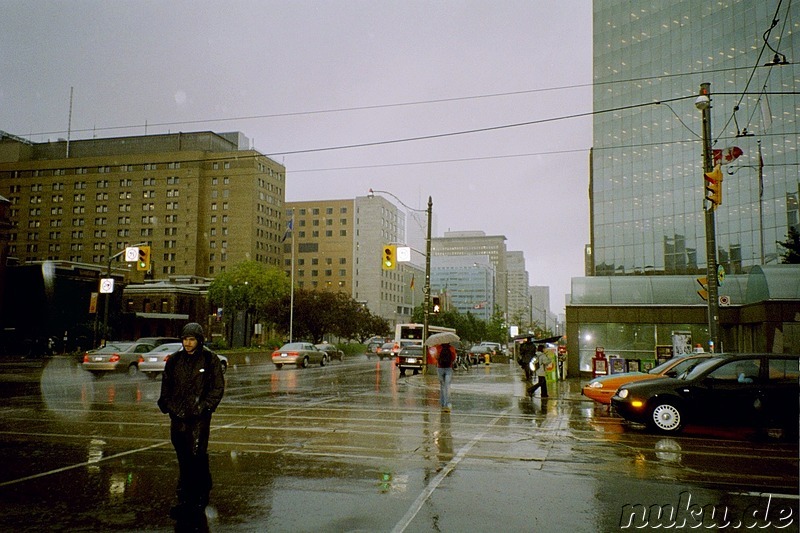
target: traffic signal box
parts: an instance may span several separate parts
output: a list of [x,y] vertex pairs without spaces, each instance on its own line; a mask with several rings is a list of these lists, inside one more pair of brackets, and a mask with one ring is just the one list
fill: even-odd
[[440,313],[441,311],[441,300],[439,296],[432,296],[432,303],[433,313]]
[[396,260],[396,245],[384,245],[382,251],[382,270],[395,270],[397,261]]
[[149,271],[151,265],[150,246],[139,246],[137,265],[137,271]]
[[710,203],[710,209],[715,210],[722,202],[722,193],[723,175],[720,165],[716,165],[711,172],[704,173],[705,189],[705,197]]

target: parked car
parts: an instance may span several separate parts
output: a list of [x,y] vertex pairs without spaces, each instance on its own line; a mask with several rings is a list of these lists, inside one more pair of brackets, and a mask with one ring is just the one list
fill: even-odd
[[413,344],[401,348],[396,357],[396,365],[399,369],[401,377],[405,375],[406,370],[412,370],[414,375],[418,374],[422,369],[425,362],[425,355],[423,346],[419,344]]
[[285,365],[295,365],[302,368],[306,368],[311,364],[318,364],[323,367],[328,361],[328,356],[325,352],[318,349],[314,344],[306,342],[295,342],[285,344],[272,353],[272,361],[276,368],[280,369]]
[[337,348],[336,346],[329,343],[323,343],[315,345],[317,349],[324,351],[327,355],[329,361],[336,359],[342,362],[344,355],[343,351]]
[[[182,342],[176,343],[168,343],[159,345],[149,352],[140,355],[138,366],[139,371],[154,379],[158,377],[163,373],[166,363],[170,356],[174,354],[182,348]],[[223,373],[227,371],[228,359],[224,355],[217,354],[221,364]]]
[[703,361],[715,355],[711,353],[704,353],[675,357],[653,368],[647,372],[630,372],[600,376],[592,380],[582,387],[582,394],[587,397],[602,404],[610,405],[611,398],[620,386],[637,381],[667,377],[676,377]]
[[82,364],[83,368],[98,376],[111,372],[126,372],[130,375],[138,374],[139,355],[151,351],[155,346],[149,342],[126,341],[108,341],[105,346],[85,352]]
[[798,429],[798,404],[800,372],[797,355],[769,354],[716,356],[700,363],[682,377],[650,380],[623,385],[611,399],[612,408],[621,416],[631,421],[645,424],[652,429],[666,433],[678,433],[687,424],[710,424],[742,427],[749,426],[770,429],[778,427],[796,433]]

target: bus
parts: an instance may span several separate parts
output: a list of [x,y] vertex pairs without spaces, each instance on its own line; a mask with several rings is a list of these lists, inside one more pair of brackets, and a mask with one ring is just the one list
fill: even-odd
[[[396,324],[394,341],[396,346],[401,346],[409,344],[423,344],[423,324],[414,323]],[[453,328],[429,325],[428,328],[428,335],[441,332],[450,332],[455,334],[456,330]]]

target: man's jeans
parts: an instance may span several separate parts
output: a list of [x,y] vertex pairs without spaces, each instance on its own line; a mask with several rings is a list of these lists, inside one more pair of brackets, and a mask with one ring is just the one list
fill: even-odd
[[437,371],[440,384],[440,403],[441,407],[449,407],[450,405],[449,389],[453,374],[453,368],[441,368],[437,367]]

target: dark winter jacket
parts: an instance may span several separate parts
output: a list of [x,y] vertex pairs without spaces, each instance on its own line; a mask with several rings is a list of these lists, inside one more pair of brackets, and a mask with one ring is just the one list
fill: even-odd
[[216,409],[224,394],[224,378],[220,361],[216,354],[201,344],[192,356],[182,349],[168,359],[163,374],[158,405],[162,412],[169,414],[172,418],[189,419],[210,415]]

